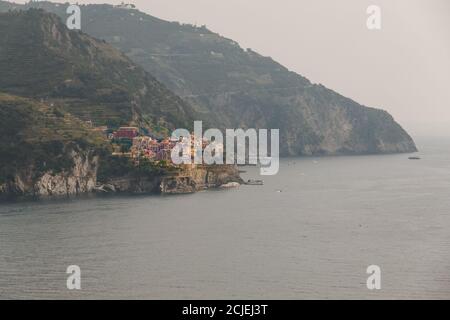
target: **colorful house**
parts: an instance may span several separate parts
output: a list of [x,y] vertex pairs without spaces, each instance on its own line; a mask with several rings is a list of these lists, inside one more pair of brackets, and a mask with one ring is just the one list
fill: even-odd
[[136,127],[120,127],[115,133],[114,131],[113,137],[116,139],[132,139],[138,136],[139,134],[139,129]]

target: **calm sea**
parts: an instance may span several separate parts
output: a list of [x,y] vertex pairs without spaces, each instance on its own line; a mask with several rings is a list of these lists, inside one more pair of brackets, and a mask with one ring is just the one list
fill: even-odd
[[[450,139],[418,139],[421,161],[408,160],[408,155],[399,155],[284,159],[278,175],[264,178],[265,186],[242,186],[238,189],[206,192],[181,196],[148,196],[89,198],[0,205],[0,298],[54,298],[199,299],[234,298],[247,299],[360,298],[450,298]],[[77,264],[81,269],[81,290],[69,291],[66,286],[66,267]],[[381,269],[381,290],[369,291],[366,286],[366,267],[377,264]],[[257,169],[250,167],[244,177],[258,178]]]

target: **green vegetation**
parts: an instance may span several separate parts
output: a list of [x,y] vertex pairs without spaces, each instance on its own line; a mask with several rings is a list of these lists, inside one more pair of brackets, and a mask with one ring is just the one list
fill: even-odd
[[[96,40],[81,32],[68,30],[57,16],[40,10],[32,9],[24,12],[20,11],[0,13],[0,121],[0,185],[13,179],[18,175],[33,181],[48,172],[56,174],[73,168],[73,152],[84,154],[100,154],[99,179],[130,174],[159,174],[164,166],[141,161],[137,168],[130,159],[111,157],[113,146],[104,136],[93,131],[88,122],[95,126],[108,125],[112,131],[120,126],[139,126],[142,130],[164,135],[176,127],[190,127],[193,122],[191,116],[193,112],[190,107],[116,49],[102,41]],[[122,144],[124,151],[128,151],[132,141]],[[5,9],[4,3],[0,1],[0,10]]]
[[32,9],[23,12],[19,11],[0,14],[0,70],[2,75],[0,79],[0,91],[16,95],[57,102],[66,111],[84,120],[91,120],[96,125],[109,125],[115,127],[132,124],[151,129],[164,123],[165,128],[185,127],[192,126],[193,112],[190,107],[142,69],[117,50],[103,41],[99,41],[79,31],[70,31],[56,15],[46,13],[42,10]]
[[118,177],[133,176],[137,176],[141,177],[148,176],[161,176],[168,172],[168,167],[162,163],[154,163],[144,158],[140,159],[138,164],[135,163],[133,159],[126,157],[114,156],[106,154],[100,158],[99,169],[97,175],[98,181],[104,183],[110,180]]
[[[82,9],[84,21],[96,21],[83,26],[84,32],[111,43],[173,91],[193,105],[195,119],[206,121],[205,126],[221,128],[280,128],[281,152],[286,155],[395,152],[414,151],[415,145],[411,138],[392,118],[382,111],[365,107],[322,86],[313,84],[307,79],[291,71],[268,57],[264,57],[249,49],[245,51],[235,42],[210,31],[206,28],[164,21],[136,10],[122,10],[109,5],[84,5]],[[171,117],[161,117],[159,111],[143,117],[151,129],[162,133],[174,123],[189,123],[191,113],[177,110],[178,104],[168,104],[164,109]],[[65,18],[65,6],[57,6],[48,2],[33,2],[20,8],[39,7]],[[151,100],[160,103],[156,97]]]
[[[244,50],[235,42],[210,31],[206,28],[164,21],[136,10],[122,10],[109,5],[83,5],[83,21],[96,21],[84,25],[82,31],[104,41],[97,41],[80,32],[68,32],[54,16],[48,16],[37,10],[0,16],[0,33],[8,35],[0,39],[0,69],[12,67],[7,76],[0,79],[0,89],[11,93],[58,98],[66,110],[84,120],[92,119],[96,125],[105,124],[121,125],[126,124],[144,127],[160,135],[167,135],[173,127],[190,129],[194,120],[204,120],[205,127],[228,128],[279,128],[281,153],[285,155],[360,154],[365,153],[408,152],[417,150],[410,136],[384,111],[365,107],[321,85],[312,84],[309,80],[289,70],[280,64],[249,49]],[[41,8],[66,19],[66,7],[48,2],[36,2],[20,5],[0,1],[0,10]],[[134,63],[138,64],[191,105],[187,105]],[[111,47],[105,41],[126,54],[127,58]],[[27,75],[28,83],[22,83],[23,75]],[[34,58],[33,66],[25,64]],[[37,19],[38,24],[29,21]]]
[[127,157],[111,156],[112,146],[104,137],[92,131],[81,121],[75,117],[61,110],[60,106],[51,106],[29,99],[0,93],[0,148],[0,184],[13,179],[15,175],[19,173],[23,174],[28,172],[32,175],[31,179],[36,179],[46,172],[58,173],[65,170],[69,170],[74,166],[70,151],[93,151],[99,156],[98,182],[106,182],[112,178],[130,175],[141,176],[156,176],[164,174],[170,170],[169,166],[165,162],[153,163],[146,159],[140,159],[138,166],[132,159]]
[[33,178],[39,177],[44,172],[50,171],[56,173],[72,168],[73,162],[70,154],[70,150],[99,150],[106,147],[105,141],[102,137],[88,130],[82,122],[69,114],[62,112],[59,107],[51,107],[32,100],[4,94],[0,94],[0,151],[0,184],[13,178],[15,174],[29,171]]

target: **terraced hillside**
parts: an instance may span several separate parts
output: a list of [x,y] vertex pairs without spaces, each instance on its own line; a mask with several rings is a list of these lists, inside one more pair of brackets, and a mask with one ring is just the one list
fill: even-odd
[[163,132],[176,127],[192,126],[193,112],[190,106],[172,93],[163,85],[117,50],[103,41],[97,40],[79,31],[70,31],[56,15],[44,12],[43,10],[32,9],[27,11],[0,14],[0,67],[0,92],[42,100],[60,105],[67,111],[83,120],[90,120],[96,125],[136,125]]
[[100,153],[107,148],[107,144],[101,136],[92,131],[80,120],[57,107],[38,102],[33,100],[5,94],[0,94],[0,140],[0,184],[12,179],[17,174],[30,174],[34,177],[38,177],[45,172],[50,171],[57,173],[72,168],[73,163],[70,151],[90,151]]
[[[280,147],[283,155],[322,155],[388,153],[417,151],[414,142],[405,130],[385,111],[364,106],[321,85],[314,84],[297,73],[292,72],[269,57],[264,57],[251,50],[244,50],[234,41],[223,37],[205,28],[165,21],[136,10],[127,10],[107,5],[82,5],[82,28],[84,32],[109,42],[150,73],[194,107],[196,119],[205,120],[210,127],[227,128],[279,128],[281,136]],[[34,2],[23,6],[0,1],[0,10],[19,10],[38,7],[57,14],[63,19],[67,19],[66,6],[47,2]]]

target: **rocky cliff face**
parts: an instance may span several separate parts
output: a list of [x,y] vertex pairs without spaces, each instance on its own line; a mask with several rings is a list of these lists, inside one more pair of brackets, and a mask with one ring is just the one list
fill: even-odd
[[166,175],[150,176],[136,176],[130,175],[111,179],[106,183],[99,185],[97,182],[98,156],[90,152],[84,153],[72,151],[71,156],[75,165],[71,170],[55,174],[51,172],[46,172],[36,180],[32,178],[33,174],[32,170],[15,175],[13,179],[4,184],[0,185],[0,199],[29,198],[39,198],[69,196],[73,196],[90,193],[122,193],[145,194],[153,193],[158,194],[185,194],[213,188],[217,188],[230,183],[243,183],[236,165],[216,165],[212,166],[198,165],[186,166],[175,172]]
[[65,196],[78,195],[94,191],[97,181],[98,156],[91,152],[84,152],[71,150],[70,156],[73,161],[73,165],[72,169],[57,173],[50,171],[45,172],[39,177],[35,178],[33,169],[29,169],[15,174],[12,179],[0,185],[0,198],[32,197],[36,198],[52,196]]
[[27,11],[0,13],[0,74],[0,91],[19,96],[58,103],[64,110],[81,119],[91,121],[96,125],[135,125],[149,129],[162,131],[192,125],[192,108],[150,75],[111,45],[93,38],[84,33],[68,29],[58,16],[41,10],[31,9]]
[[161,179],[160,188],[161,193],[166,194],[171,194],[190,193],[211,188],[217,188],[230,183],[231,182],[242,183],[237,166],[231,165],[218,165],[214,166],[198,165],[193,165],[191,166],[187,166],[177,174],[172,176],[164,177]]
[[[108,5],[87,5],[82,7],[84,21],[91,21],[83,26],[83,32],[69,32],[56,17],[34,9],[24,13],[14,12],[3,14],[0,20],[0,30],[5,36],[0,39],[0,68],[4,76],[0,78],[0,87],[11,93],[42,97],[48,95],[64,99],[66,110],[83,119],[93,119],[95,123],[129,123],[140,124],[153,130],[167,132],[167,128],[191,127],[193,120],[204,120],[205,127],[226,128],[280,128],[280,151],[282,155],[327,155],[413,152],[417,150],[413,140],[403,128],[385,111],[367,107],[292,72],[269,57],[265,57],[252,50],[244,50],[235,42],[205,28],[167,22],[136,10],[124,10]],[[67,5],[58,5],[48,2],[30,2],[26,6],[0,1],[0,11],[39,8],[55,13],[65,21]],[[106,43],[90,38],[87,34],[103,40],[125,53],[126,57]],[[138,65],[156,77],[164,86],[143,71]],[[182,98],[185,102],[171,93],[166,87]],[[23,79],[28,79],[28,83],[23,85]],[[49,74],[53,82],[49,83]]]
[[35,193],[40,196],[65,195],[75,195],[92,192],[97,184],[97,173],[98,157],[89,153],[84,155],[73,151],[71,155],[74,163],[73,169],[69,172],[65,172],[55,175],[46,172],[34,185]]
[[[250,49],[245,50],[237,43],[203,27],[198,27],[165,21],[136,10],[124,10],[108,5],[87,5],[82,7],[83,19],[91,22],[83,25],[83,32],[110,43],[147,71],[194,107],[196,120],[204,120],[205,127],[226,128],[280,128],[280,151],[282,155],[327,155],[388,153],[417,151],[414,141],[390,115],[379,109],[369,108],[318,84],[314,84],[299,74],[292,72],[269,57],[265,57]],[[38,7],[53,12],[66,19],[66,5],[57,6],[49,2],[31,2],[23,6],[2,3],[5,9]]]
[[97,186],[96,191],[102,193],[115,193],[119,192],[130,193],[136,193],[181,194],[191,193],[212,188],[218,188],[231,182],[242,183],[237,166],[231,165],[216,165],[212,166],[202,165],[186,165],[179,169],[169,173],[151,176],[141,175],[130,175],[114,178],[101,185]]

